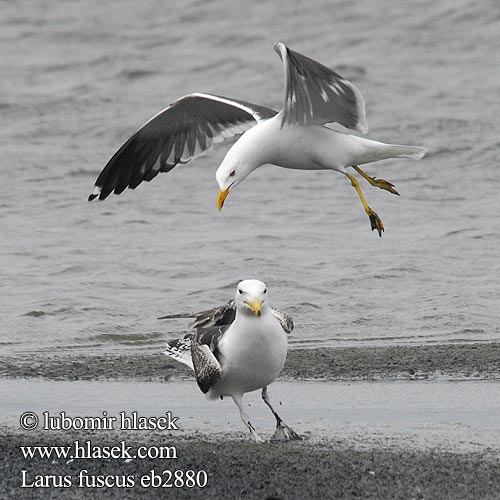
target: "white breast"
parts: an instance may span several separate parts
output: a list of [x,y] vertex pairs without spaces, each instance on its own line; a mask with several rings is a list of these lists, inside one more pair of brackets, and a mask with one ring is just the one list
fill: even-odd
[[221,355],[221,365],[223,373],[221,380],[211,389],[209,397],[216,397],[223,395],[241,394],[259,389],[273,382],[281,372],[286,358],[287,348],[287,340],[286,335],[278,321],[272,315],[271,311],[267,309],[259,319],[245,314],[238,315],[230,329],[224,335],[219,344],[219,351]]

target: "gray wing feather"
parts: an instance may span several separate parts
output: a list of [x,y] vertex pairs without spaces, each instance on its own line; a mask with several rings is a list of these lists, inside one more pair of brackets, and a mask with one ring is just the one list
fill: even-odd
[[291,317],[288,314],[276,309],[272,309],[272,312],[276,319],[278,320],[282,327],[285,332],[285,333],[290,334],[294,328],[294,324]]
[[218,358],[219,355],[218,348],[219,341],[231,325],[229,324],[227,325],[217,326],[206,328],[199,328],[193,335],[194,340],[200,344],[208,345],[213,353]]
[[236,314],[236,308],[235,301],[232,300],[222,306],[196,313],[195,318],[191,327],[196,329],[226,325],[230,324],[234,321]]
[[198,385],[203,393],[207,393],[212,386],[220,379],[222,372],[219,357],[218,345],[220,340],[230,325],[224,325],[224,326],[208,328],[201,328],[192,336],[191,351],[195,375]]
[[[157,319],[194,318],[190,328],[201,331],[225,325],[230,325],[234,320],[236,312],[235,300],[232,300],[222,306],[200,312],[176,314],[163,316]],[[286,333],[290,334],[294,327],[293,319],[288,314],[276,309],[271,308],[272,313],[279,322]]]
[[218,346],[220,339],[231,325],[218,326],[220,327],[202,328],[198,329],[196,333],[190,333],[179,339],[168,341],[164,353],[168,356],[176,360],[189,366],[193,369],[198,385],[203,393],[207,393],[210,388],[217,382],[222,374],[220,363],[218,359],[219,355]]
[[220,378],[222,374],[221,365],[210,348],[207,344],[200,344],[194,338],[191,345],[191,351],[195,375],[198,385],[203,393],[207,393],[210,389]]
[[194,93],[180,98],[152,118],[127,140],[108,162],[96,180],[94,189],[89,197],[89,201],[98,197],[102,201],[112,192],[119,194],[127,188],[135,189],[143,180],[149,182],[161,172],[168,172],[178,164],[184,164],[211,149],[214,143],[221,142],[226,138],[241,134],[259,122],[270,118],[277,113],[272,109],[243,101],[208,94]]
[[290,49],[281,43],[275,43],[274,49],[283,61],[285,69],[285,100],[282,112],[282,126],[294,123],[302,125],[313,124],[323,124],[335,122],[349,129],[367,133],[365,102],[359,90],[350,82],[335,72],[319,63]]
[[199,312],[184,313],[162,316],[157,319],[166,319],[189,318],[195,319],[194,320],[191,325],[192,329],[206,328],[231,324],[234,320],[236,312],[235,300],[232,300],[221,306]]

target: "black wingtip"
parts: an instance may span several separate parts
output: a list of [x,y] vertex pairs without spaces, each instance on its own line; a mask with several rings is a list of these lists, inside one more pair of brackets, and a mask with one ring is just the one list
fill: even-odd
[[89,194],[88,200],[89,202],[99,197],[101,200],[105,198],[105,197],[102,196],[102,188],[101,186],[95,185],[94,189],[90,195]]

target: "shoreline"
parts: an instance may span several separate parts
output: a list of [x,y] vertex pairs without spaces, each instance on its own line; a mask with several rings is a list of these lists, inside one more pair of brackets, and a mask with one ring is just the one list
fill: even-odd
[[[235,408],[228,400],[216,406],[202,404],[196,385],[181,381],[192,377],[189,369],[161,354],[57,355],[25,355],[0,357],[0,376],[5,380],[5,391],[14,390],[10,423],[0,423],[0,496],[8,498],[60,499],[101,498],[126,500],[138,498],[221,499],[301,500],[305,498],[386,500],[408,498],[423,500],[497,500],[500,489],[500,458],[497,445],[490,440],[491,417],[491,409],[485,408],[484,423],[478,423],[479,414],[473,410],[496,393],[500,374],[500,343],[360,348],[291,349],[276,394],[285,403],[283,410],[287,421],[302,432],[303,441],[254,443],[243,431]],[[175,410],[181,421],[189,424],[184,432],[108,430],[102,431],[20,430],[18,414],[27,409],[41,413],[42,407],[57,414],[63,401],[73,416],[96,415],[133,405],[149,416],[165,409]],[[24,458],[19,446],[69,446],[77,440],[84,442],[90,440],[99,446],[116,446],[124,441],[128,447],[173,445],[178,453],[176,460],[107,458],[61,459]],[[160,473],[166,470],[206,471],[208,483],[204,488],[158,488],[140,485],[140,479],[153,471]],[[132,487],[78,488],[78,477],[82,470],[91,476],[112,477],[132,476],[136,482]],[[23,469],[28,483],[38,476],[69,476],[70,487],[21,488]],[[250,411],[265,437],[270,438],[273,423],[258,396]],[[473,390],[474,398],[469,397],[460,423],[456,405],[464,384]],[[99,385],[113,384],[113,398],[107,398]],[[310,386],[322,381],[339,382],[316,388],[316,394]],[[30,390],[37,394],[38,407],[31,403]],[[481,387],[485,390],[483,399],[478,398]],[[470,447],[454,446],[467,441]],[[315,415],[314,400],[320,409]],[[419,400],[428,406],[425,413]],[[165,401],[158,405],[158,394]],[[424,444],[420,445],[419,436],[424,436]]]
[[[500,380],[500,343],[475,343],[471,344],[445,344],[413,346],[289,349],[286,364],[279,378],[295,380],[405,380],[438,378],[461,379]],[[171,379],[193,378],[190,369],[160,353],[146,354],[97,354],[83,355],[34,353],[30,354],[0,356],[0,378],[39,378],[51,380],[111,380],[132,379],[140,381],[167,381]]]

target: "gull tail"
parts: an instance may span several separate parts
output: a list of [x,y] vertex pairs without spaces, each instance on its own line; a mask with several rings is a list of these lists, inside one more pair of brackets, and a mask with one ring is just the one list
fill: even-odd
[[389,144],[384,144],[382,148],[380,148],[380,154],[384,156],[378,159],[401,158],[408,158],[417,160],[423,158],[427,152],[426,148],[415,146],[397,145]]
[[349,160],[349,164],[356,165],[394,158],[400,158],[421,159],[427,152],[426,148],[415,146],[389,144],[364,138],[357,136],[347,136],[350,142],[348,145],[351,151],[352,156]]
[[189,334],[184,337],[185,338],[168,341],[165,349],[164,354],[188,366],[194,370],[191,352],[191,347],[192,335]]

